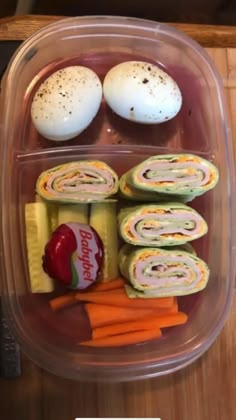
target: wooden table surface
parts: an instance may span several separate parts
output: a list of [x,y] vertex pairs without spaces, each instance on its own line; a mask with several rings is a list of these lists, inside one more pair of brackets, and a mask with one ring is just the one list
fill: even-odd
[[[236,413],[236,294],[229,318],[222,332],[208,352],[192,365],[176,373],[163,377],[128,383],[112,384],[88,384],[59,378],[44,371],[33,364],[27,357],[23,356],[22,361],[23,374],[21,378],[12,381],[0,380],[0,420],[7,420],[71,420],[77,417],[159,417],[163,420],[196,420],[236,420]],[[233,138],[236,139],[236,27],[220,27],[196,25],[178,24],[177,26],[202,44],[212,57],[222,76],[224,83],[232,122]],[[35,16],[16,18],[0,20],[0,40],[23,39],[58,17]]]

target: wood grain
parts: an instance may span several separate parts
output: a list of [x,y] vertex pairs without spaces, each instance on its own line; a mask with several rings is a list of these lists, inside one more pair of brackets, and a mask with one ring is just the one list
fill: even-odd
[[[205,47],[236,47],[236,26],[221,26],[197,24],[177,23],[170,23],[168,24],[184,32]],[[34,15],[30,16],[21,16],[2,19],[0,21],[0,39],[9,40],[19,40],[24,39],[32,35],[36,31],[49,24],[63,18],[62,16],[47,16]]]
[[[235,291],[234,303],[228,320],[223,330],[213,345],[204,356],[190,366],[176,373],[163,377],[128,383],[112,384],[90,384],[58,378],[44,371],[36,366],[23,355],[23,374],[21,378],[13,381],[0,380],[0,420],[14,420],[18,418],[25,420],[71,420],[78,417],[160,417],[164,420],[188,420],[191,415],[192,420],[236,420],[236,406],[235,402],[236,390],[236,293]],[[223,79],[231,118],[234,143],[234,152],[236,161],[236,120],[235,116],[236,102],[236,49],[230,48],[208,48],[208,52],[214,61]],[[5,24],[5,31],[0,24],[0,38],[8,39],[17,37],[26,37],[36,29],[52,20],[44,17],[37,20],[22,18],[21,24]],[[203,41],[210,42],[209,34]],[[229,29],[230,33],[236,29]]]

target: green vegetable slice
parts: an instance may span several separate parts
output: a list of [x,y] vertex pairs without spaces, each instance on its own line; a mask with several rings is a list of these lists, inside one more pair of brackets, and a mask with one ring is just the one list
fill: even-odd
[[58,206],[58,225],[60,225],[64,223],[73,222],[88,224],[89,222],[89,206],[86,204],[63,204]]
[[45,203],[38,202],[36,203],[27,203],[25,206],[25,216],[26,238],[28,261],[28,266],[30,282],[30,285],[32,293],[46,293],[54,291],[54,285],[53,281],[44,271],[42,265],[42,257],[44,253],[44,248],[49,238],[50,233],[47,206]]
[[104,249],[104,256],[102,270],[100,278],[101,282],[106,282],[114,279],[118,277],[118,243],[117,226],[116,203],[97,203],[91,205],[90,221],[90,225],[96,230],[100,237],[103,243]]

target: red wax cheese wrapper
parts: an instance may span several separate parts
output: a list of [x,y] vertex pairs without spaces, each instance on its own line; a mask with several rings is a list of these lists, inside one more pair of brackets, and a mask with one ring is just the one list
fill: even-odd
[[59,226],[53,233],[45,248],[45,253],[43,257],[43,269],[49,276],[71,288],[76,289],[85,289],[95,282],[100,272],[103,256],[103,244],[97,232],[91,227],[89,225],[77,223],[67,223]]

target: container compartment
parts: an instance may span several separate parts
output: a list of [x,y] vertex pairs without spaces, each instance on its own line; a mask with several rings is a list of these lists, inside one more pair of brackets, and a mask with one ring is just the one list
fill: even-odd
[[[140,145],[145,144],[162,147],[185,149],[197,152],[209,152],[213,144],[220,139],[222,128],[222,110],[219,103],[218,88],[212,69],[206,57],[196,48],[192,48],[187,38],[163,25],[151,25],[143,20],[139,27],[134,24],[135,20],[129,19],[113,20],[114,24],[109,24],[109,20],[103,19],[97,24],[96,18],[86,19],[81,18],[80,25],[76,26],[76,19],[67,20],[67,25],[62,27],[57,23],[43,33],[33,38],[23,45],[8,75],[8,100],[5,104],[6,110],[6,125],[8,129],[7,138],[14,143],[14,149],[20,151],[24,150],[29,151],[45,148],[56,147],[63,147],[65,143],[48,141],[38,134],[32,124],[30,116],[30,108],[33,95],[41,82],[53,72],[68,65],[82,65],[87,66],[96,72],[102,81],[105,75],[111,67],[123,61],[136,60],[144,60],[158,65],[173,77],[180,87],[183,97],[183,105],[177,117],[160,125],[138,125],[124,120],[114,114],[103,101],[99,112],[92,123],[82,134],[65,144],[69,145],[110,144],[121,144]],[[7,118],[14,118],[14,127]]]
[[[12,185],[9,195],[11,206],[11,213],[5,211],[4,235],[8,238],[6,260],[8,276],[7,281],[7,305],[12,314],[12,322],[16,330],[21,329],[20,339],[26,347],[27,352],[38,362],[43,361],[43,365],[48,364],[53,372],[65,374],[70,377],[76,377],[81,364],[89,370],[91,363],[97,365],[92,368],[103,378],[102,366],[109,368],[116,366],[119,359],[119,373],[125,375],[127,366],[135,364],[135,375],[143,368],[144,360],[152,360],[156,367],[173,360],[185,359],[189,354],[193,354],[211,338],[218,326],[230,287],[230,279],[227,273],[230,265],[230,249],[228,240],[230,233],[230,219],[224,213],[225,203],[228,199],[223,176],[214,190],[194,200],[190,205],[201,213],[209,225],[209,234],[193,243],[198,255],[208,263],[211,271],[211,276],[207,287],[202,293],[180,298],[180,307],[190,315],[187,325],[173,328],[165,332],[162,338],[153,343],[131,346],[125,352],[120,349],[102,349],[88,350],[78,346],[78,342],[81,338],[85,339],[89,333],[89,327],[83,309],[77,306],[57,314],[52,313],[47,302],[55,294],[34,295],[30,292],[25,241],[24,204],[35,199],[35,183],[39,174],[46,169],[62,163],[78,159],[101,159],[113,167],[120,175],[125,171],[153,154],[166,153],[166,149],[135,147],[137,148],[123,147],[122,152],[120,147],[99,147],[81,148],[68,148],[21,155],[17,159],[12,177],[8,181],[7,189]],[[62,366],[57,357],[63,361]]]

